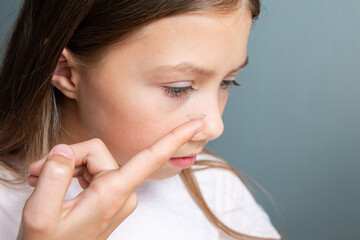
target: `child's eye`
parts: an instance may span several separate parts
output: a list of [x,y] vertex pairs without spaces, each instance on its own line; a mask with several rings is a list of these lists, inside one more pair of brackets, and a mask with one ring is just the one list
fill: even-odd
[[[176,87],[176,83],[171,84],[169,85],[171,86],[165,86],[163,88],[164,90],[166,95],[172,98],[175,98],[180,99],[184,97],[186,97],[186,95],[196,90],[190,85],[185,86],[188,83],[184,82],[183,82],[179,84],[184,86],[185,87]],[[220,87],[223,89],[225,89],[229,88],[229,86],[233,85],[238,86],[242,86],[239,84],[234,80],[224,80],[220,83]],[[173,86],[172,87],[171,85],[175,85]]]
[[241,86],[242,85],[233,80],[229,81],[231,80],[223,80],[220,85],[222,87],[220,88],[226,89],[230,86],[233,85],[237,86]]
[[169,97],[179,98],[184,97],[189,93],[195,90],[192,86],[189,86],[185,87],[163,87],[166,95],[171,96]]

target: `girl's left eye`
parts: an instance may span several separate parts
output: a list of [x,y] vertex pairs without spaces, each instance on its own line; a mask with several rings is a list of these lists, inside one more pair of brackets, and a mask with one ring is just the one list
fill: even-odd
[[[184,97],[186,97],[186,95],[196,90],[190,85],[191,86],[180,87],[176,87],[164,86],[163,88],[165,92],[165,94],[169,96],[170,97],[180,99]],[[226,89],[230,87],[231,85],[240,86],[242,86],[235,81],[236,80],[224,80],[220,83],[220,87],[223,89]]]
[[167,95],[173,98],[179,98],[179,99],[186,96],[187,94],[196,90],[192,86],[188,86],[186,87],[163,87],[166,95]]

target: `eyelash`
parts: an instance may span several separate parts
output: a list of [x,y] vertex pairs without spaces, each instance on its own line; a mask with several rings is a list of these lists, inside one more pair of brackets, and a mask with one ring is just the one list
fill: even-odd
[[[187,86],[189,87],[176,87],[178,88],[170,87],[164,87],[165,94],[173,98],[175,98],[180,99],[184,97],[188,94],[196,90],[191,86]],[[236,86],[241,86],[241,84],[240,84],[235,81],[231,81],[223,80],[220,85],[223,89],[226,89],[233,85]],[[225,83],[225,85],[221,85],[224,83]]]

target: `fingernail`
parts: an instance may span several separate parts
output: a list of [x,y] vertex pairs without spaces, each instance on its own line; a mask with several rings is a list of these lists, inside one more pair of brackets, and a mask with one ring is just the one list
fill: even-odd
[[56,154],[57,155],[61,155],[69,159],[72,159],[73,154],[71,148],[68,146],[64,144],[58,144],[60,145],[56,145],[52,150],[49,155],[50,157]]
[[[185,117],[191,121],[194,120],[203,120],[206,116],[206,114],[188,114],[190,115],[185,115]],[[204,129],[205,126],[204,123],[196,130],[195,134],[199,133],[200,132]]]
[[190,120],[194,120],[198,119],[203,120],[206,116],[206,114],[188,114],[190,115],[186,115],[186,118]]

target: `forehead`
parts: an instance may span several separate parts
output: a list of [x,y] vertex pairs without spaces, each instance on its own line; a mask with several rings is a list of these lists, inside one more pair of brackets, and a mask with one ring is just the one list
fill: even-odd
[[214,68],[221,65],[228,65],[228,68],[233,68],[246,60],[246,53],[247,41],[251,26],[252,20],[251,14],[249,10],[245,8],[242,8],[226,14],[213,12],[203,12],[189,13],[163,18],[153,22],[143,27],[126,41],[117,45],[115,51],[110,51],[115,54],[124,55],[130,60],[136,58],[144,66],[148,66],[151,62],[153,65],[170,64],[177,64],[181,61],[189,61],[199,63]]
[[163,18],[155,21],[145,26],[130,38],[132,41],[143,40],[149,40],[152,38],[156,38],[163,36],[171,37],[171,35],[187,34],[187,36],[198,36],[202,34],[213,33],[219,32],[220,33],[224,33],[228,31],[234,33],[234,31],[240,33],[249,29],[251,25],[252,21],[251,13],[249,9],[245,7],[243,7],[225,14],[212,11],[210,12],[192,12]]

